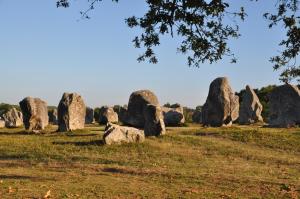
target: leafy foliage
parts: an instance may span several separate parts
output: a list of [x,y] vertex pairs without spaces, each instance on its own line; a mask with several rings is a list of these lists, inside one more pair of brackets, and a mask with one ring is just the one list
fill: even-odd
[[244,9],[241,8],[240,12],[232,13],[228,11],[230,5],[226,2],[221,0],[213,0],[209,2],[202,0],[146,0],[147,4],[149,5],[149,9],[143,17],[138,18],[134,16],[125,20],[130,28],[139,27],[144,30],[144,33],[136,37],[133,41],[136,48],[143,46],[146,50],[138,59],[138,61],[144,61],[148,58],[150,63],[157,63],[157,58],[154,52],[153,47],[160,45],[160,36],[163,35],[168,34],[172,37],[176,34],[182,38],[182,42],[177,51],[187,55],[188,65],[199,67],[199,64],[207,61],[211,63],[222,59],[223,55],[233,56],[232,61],[236,61],[227,44],[229,38],[236,38],[239,36],[238,31],[238,27],[235,22],[234,25],[226,24],[225,20],[226,16],[238,16],[242,19],[244,19]]
[[94,117],[95,121],[97,121],[98,123],[100,115],[100,110],[101,108],[100,107],[96,107],[94,110]]
[[183,114],[185,119],[185,123],[192,123],[193,122],[192,117],[195,110],[191,108],[185,107],[183,107]]
[[299,55],[300,49],[300,23],[299,8],[300,0],[277,0],[276,8],[278,12],[274,14],[266,13],[265,12],[264,17],[270,21],[269,28],[282,23],[286,31],[286,38],[281,41],[279,45],[283,47],[284,49],[279,55],[272,57],[270,61],[274,64],[273,68],[276,70],[283,68],[281,75],[281,81],[286,82],[290,82],[291,80],[296,78],[300,82],[300,65],[295,61]]
[[[130,28],[138,27],[142,29],[144,33],[134,38],[133,43],[136,48],[145,47],[144,53],[138,57],[138,61],[143,61],[147,60],[151,63],[157,63],[158,59],[154,51],[154,47],[160,45],[160,39],[162,35],[179,36],[182,40],[181,44],[178,48],[178,51],[187,55],[187,61],[189,66],[194,66],[199,67],[200,63],[206,62],[213,63],[223,58],[223,56],[230,56],[233,63],[237,61],[227,44],[229,39],[239,37],[238,28],[235,18],[237,17],[244,20],[245,15],[243,7],[237,12],[229,12],[229,3],[223,0],[213,0],[209,2],[205,0],[146,0],[149,9],[143,17],[139,17],[133,16],[125,20]],[[103,1],[101,0],[87,0],[90,4],[89,9],[81,13],[83,18],[89,18],[88,11],[95,9],[95,3]],[[57,2],[57,7],[69,7],[69,0],[61,0]],[[111,0],[114,2],[118,2],[118,0]],[[229,21],[233,23],[224,22]]]
[[[138,57],[138,61],[144,61],[148,60],[151,63],[157,63],[158,59],[153,49],[160,44],[162,35],[170,35],[172,38],[176,36],[182,39],[177,51],[186,54],[188,65],[199,67],[201,63],[208,62],[210,63],[217,62],[225,56],[230,56],[233,63],[235,63],[236,59],[227,44],[229,39],[239,37],[239,27],[235,19],[244,20],[246,14],[242,6],[239,11],[230,11],[230,4],[225,0],[145,0],[148,6],[148,10],[143,17],[139,17],[133,16],[126,19],[126,22],[131,29],[137,27],[143,29],[143,34],[136,36],[133,40],[135,48],[145,48],[145,51]],[[300,25],[299,6],[300,0],[274,0],[277,13],[265,13],[264,16],[269,22],[269,28],[279,24],[283,26],[286,31],[286,37],[278,45],[284,49],[278,56],[273,56],[270,60],[273,64],[275,70],[283,69],[279,79],[284,82],[289,82],[294,79],[300,80],[300,65],[295,61],[299,57],[300,45]],[[103,0],[87,0],[89,7],[86,11],[81,12],[82,18],[89,18],[88,11],[95,9],[95,4]],[[57,0],[57,7],[69,7],[71,0]],[[119,0],[110,0],[117,3]],[[259,0],[249,0],[253,2]]]

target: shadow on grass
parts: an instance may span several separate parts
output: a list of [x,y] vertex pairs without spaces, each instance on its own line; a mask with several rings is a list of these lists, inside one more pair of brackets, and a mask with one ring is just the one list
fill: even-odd
[[3,135],[32,135],[35,133],[31,133],[23,130],[21,131],[10,132],[4,131],[3,131],[4,130],[0,131],[0,136]]
[[128,169],[116,168],[110,167],[108,168],[104,168],[103,167],[102,172],[108,173],[119,174],[131,175],[148,176],[146,175],[157,176],[168,177],[168,178],[172,177],[171,174],[166,173],[164,172],[152,170],[142,170],[138,169],[132,170],[133,169]]
[[5,180],[38,180],[36,181],[45,180],[51,180],[51,181],[55,180],[54,178],[50,178],[38,177],[33,176],[21,175],[6,175],[0,174],[0,179]]
[[11,154],[13,155],[5,154],[3,155],[2,153],[0,156],[0,160],[22,160],[27,159],[30,157],[27,155],[23,155]]
[[0,179],[4,179],[19,180],[34,179],[37,177],[28,176],[20,175],[0,175]]
[[220,133],[206,132],[199,132],[194,134],[197,136],[209,136],[216,137],[220,137]]
[[91,133],[87,134],[65,134],[69,137],[84,137],[95,136],[99,136],[99,134],[94,133]]
[[81,142],[73,142],[69,141],[65,142],[52,142],[52,144],[57,145],[68,145],[83,146],[88,146],[92,145],[99,146],[103,146],[104,144],[103,140],[93,140],[95,141]]

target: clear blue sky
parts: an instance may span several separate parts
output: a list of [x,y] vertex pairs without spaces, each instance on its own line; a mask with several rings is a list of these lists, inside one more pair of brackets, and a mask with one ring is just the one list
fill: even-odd
[[141,0],[121,0],[118,4],[112,3],[108,0],[101,4],[90,14],[92,18],[88,20],[79,20],[80,16],[79,11],[84,9],[87,5],[84,0],[74,1],[69,9],[56,9],[54,0],[0,0],[0,28],[1,32],[0,43],[0,66],[1,72],[0,95],[0,102],[12,103],[16,104],[23,98],[27,96],[39,97],[47,101],[49,105],[57,105],[64,92],[78,92],[83,96],[87,105],[94,107],[103,105],[126,104],[132,91],[143,89],[149,89],[155,92],[162,104],[168,102],[173,103],[177,102],[190,107],[203,104],[206,98],[210,82],[218,76],[228,76],[234,90],[238,91],[248,84],[255,88],[271,84],[279,84],[278,77],[279,72],[274,72],[268,60],[278,49],[277,45],[283,34],[280,29],[268,30],[267,23],[261,15],[266,11],[271,11],[273,7],[273,1],[261,1],[254,3],[247,0],[240,1],[232,0],[234,7],[239,7],[241,3],[245,3],[245,8],[249,15],[245,22],[241,24],[241,38],[230,43],[238,59],[238,64],[230,64],[228,58],[214,65],[204,64],[199,68],[189,68],[186,64],[186,57],[177,53],[178,40],[167,37],[162,39],[162,45],[156,49],[160,60],[158,64],[139,63],[135,60],[141,51],[133,47],[131,41],[137,35],[139,30],[128,28],[124,22],[125,18],[134,15],[139,16],[145,12],[145,2]]

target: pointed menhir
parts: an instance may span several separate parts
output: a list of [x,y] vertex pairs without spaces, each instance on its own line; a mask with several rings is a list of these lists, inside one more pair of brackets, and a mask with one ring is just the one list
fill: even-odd
[[262,118],[261,114],[263,110],[263,107],[258,97],[252,88],[248,85],[247,84],[246,89],[242,97],[242,100],[240,108],[239,117],[239,124],[245,125],[246,124],[251,124],[259,122],[263,122],[263,118]]
[[238,119],[239,115],[239,97],[235,95],[231,88],[229,84],[228,78],[224,77],[219,77],[213,81],[210,85],[209,93],[205,104],[202,109],[202,121],[204,125],[209,126],[213,126],[217,127],[222,126],[230,126],[234,121]]

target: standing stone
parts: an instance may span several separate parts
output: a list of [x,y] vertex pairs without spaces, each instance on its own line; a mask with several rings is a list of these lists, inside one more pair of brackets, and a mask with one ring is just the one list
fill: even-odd
[[120,126],[109,123],[108,123],[103,136],[104,143],[108,145],[116,144],[129,143],[140,143],[144,141],[145,140],[145,136],[143,131],[135,128],[129,127]]
[[162,111],[160,106],[156,106],[152,104],[148,104],[145,110],[144,109],[145,121],[144,132],[146,136],[155,136],[164,135],[166,132]]
[[157,98],[154,93],[148,90],[141,90],[132,93],[129,100],[126,118],[125,123],[135,127],[142,128],[145,126],[145,117],[144,113],[146,108],[148,104],[153,104],[151,105],[159,106],[159,103]]
[[92,108],[88,107],[86,107],[86,113],[85,120],[85,124],[90,124],[94,123],[94,110]]
[[299,125],[300,125],[300,91],[296,86],[288,84],[286,84],[281,86],[277,87],[272,91],[270,95],[269,108],[270,113],[269,114],[269,125],[272,127],[293,127]]
[[192,119],[194,123],[198,123],[201,124],[202,122],[202,112],[198,110],[195,110],[192,116]]
[[2,115],[3,119],[5,122],[5,126],[8,128],[14,128],[19,127],[23,125],[23,117],[22,112],[19,111],[15,108],[10,109],[9,111]]
[[156,135],[161,135],[165,134],[165,126],[162,111],[157,98],[154,93],[148,90],[141,90],[132,93],[129,100],[128,107],[127,111],[125,112],[126,109],[122,110],[123,112],[121,115],[122,120],[123,123],[139,128],[144,128],[145,135],[148,136]]
[[164,118],[164,122],[166,126],[177,126],[181,125],[185,123],[185,119],[183,111],[183,107],[178,104],[174,105],[172,105],[171,108],[166,107],[162,107],[162,110]]
[[58,123],[58,112],[56,108],[54,109],[52,109],[48,111],[49,123],[55,125],[59,124]]
[[204,125],[217,127],[225,125],[226,126],[230,126],[239,116],[239,97],[234,94],[232,90],[226,77],[221,77],[214,80],[210,85],[209,93],[206,102],[203,107],[202,112],[202,121]]
[[72,131],[78,129],[84,129],[86,111],[86,107],[84,101],[81,96],[76,93],[64,93],[58,107],[58,123],[59,127],[58,131],[63,132],[68,131]]
[[4,128],[5,126],[5,121],[1,119],[0,120],[0,128]]
[[23,122],[26,130],[29,130],[34,132],[38,132],[42,130],[48,125],[49,121],[48,114],[47,103],[38,98],[34,98],[28,97],[24,99],[19,103],[23,114]]
[[242,97],[242,100],[240,108],[239,117],[239,123],[242,124],[250,124],[258,122],[263,122],[263,119],[261,115],[263,108],[262,104],[261,104],[259,99],[253,89],[248,86],[247,84],[246,89]]
[[100,114],[98,122],[101,124],[114,123],[118,123],[118,114],[114,111],[115,110],[111,107],[104,106],[100,108]]

